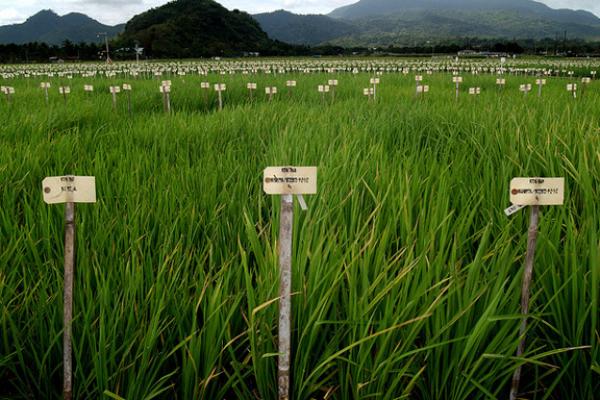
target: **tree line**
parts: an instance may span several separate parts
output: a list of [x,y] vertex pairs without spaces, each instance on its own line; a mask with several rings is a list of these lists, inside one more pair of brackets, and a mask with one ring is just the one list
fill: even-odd
[[[455,54],[462,50],[473,50],[479,52],[498,52],[512,54],[520,54],[557,56],[600,56],[600,42],[591,42],[575,39],[571,39],[562,41],[550,38],[539,40],[500,40],[476,38],[461,38],[446,41],[416,44],[409,46],[367,47],[309,46],[292,45],[280,42],[276,42],[267,48],[262,49],[260,56],[304,56],[399,55]],[[104,45],[100,43],[76,43],[66,40],[60,45],[49,45],[45,43],[9,44],[0,45],[0,63],[8,64],[13,63],[40,63],[58,61],[72,62],[89,61],[100,61],[106,58]],[[110,46],[110,55],[112,60],[135,60],[135,52],[133,48],[123,47],[117,47],[120,43],[113,41]],[[211,54],[209,50],[205,56],[233,56],[241,57],[255,55],[254,53]],[[143,53],[142,58],[147,58]]]

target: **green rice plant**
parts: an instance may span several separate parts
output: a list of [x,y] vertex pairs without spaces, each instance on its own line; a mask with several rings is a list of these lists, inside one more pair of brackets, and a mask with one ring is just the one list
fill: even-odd
[[[63,207],[47,207],[42,201],[40,182],[44,177],[63,174],[94,175],[97,180],[98,204],[77,206],[77,259],[74,307],[74,393],[76,398],[147,399],[276,399],[279,198],[262,194],[262,169],[274,165],[314,165],[319,167],[319,194],[307,198],[308,212],[295,208],[293,266],[292,394],[294,399],[506,399],[515,367],[524,364],[521,392],[527,399],[593,399],[600,388],[600,336],[598,325],[600,230],[598,209],[600,166],[597,111],[600,105],[597,81],[587,88],[585,96],[575,100],[565,91],[566,78],[550,78],[542,96],[522,96],[517,87],[532,77],[507,75],[507,87],[499,92],[493,75],[467,75],[457,102],[450,74],[423,75],[431,90],[421,101],[414,98],[414,74],[385,73],[375,103],[361,95],[372,73],[219,75],[172,77],[172,114],[163,113],[158,79],[73,78],[66,105],[56,90],[60,79],[54,78],[48,106],[39,87],[40,77],[14,79],[14,104],[0,106],[0,274],[0,398],[59,398],[61,394]],[[509,179],[518,176],[565,176],[568,185],[565,206],[542,208],[526,354],[517,360],[520,288],[526,243],[527,211],[506,219]],[[114,112],[108,86],[132,83],[132,116],[121,92]],[[227,83],[222,113],[212,90],[204,101],[201,82]],[[323,103],[316,87],[334,77],[339,80],[335,101]],[[279,93],[270,104],[261,88],[277,85]],[[260,85],[251,103],[245,84],[250,80]],[[482,94],[476,98],[465,93],[469,86],[481,86]],[[291,96],[284,87],[289,78],[299,82]],[[95,85],[92,95],[83,93],[83,83]]]

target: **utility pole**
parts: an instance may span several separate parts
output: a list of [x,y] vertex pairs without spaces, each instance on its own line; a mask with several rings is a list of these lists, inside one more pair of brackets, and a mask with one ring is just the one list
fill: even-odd
[[102,36],[104,36],[105,41],[106,53],[106,60],[107,64],[111,64],[111,60],[109,54],[109,46],[107,34],[106,32],[101,32],[97,34],[97,36],[98,38]]
[[141,54],[142,54],[144,49],[143,47],[139,47],[139,42],[137,41],[135,41],[135,46],[134,50],[136,54],[136,64],[139,64],[139,58]]

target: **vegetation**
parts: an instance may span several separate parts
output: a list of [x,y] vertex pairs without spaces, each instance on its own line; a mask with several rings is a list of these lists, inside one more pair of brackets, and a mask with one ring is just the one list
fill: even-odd
[[254,15],[253,18],[258,21],[262,29],[272,38],[287,43],[305,45],[318,45],[331,40],[351,35],[358,31],[358,27],[351,23],[346,21],[337,20],[323,15],[298,15],[282,10],[273,12]]
[[[600,41],[600,19],[588,11],[554,10],[541,3],[529,0],[364,0],[335,10],[327,16],[304,16],[281,12],[260,15],[256,17],[270,37],[285,41],[290,39],[294,43],[318,45],[326,42],[334,45],[372,47],[392,46],[401,47],[421,45],[429,41],[435,43],[469,37],[491,40],[516,40],[554,38],[558,35],[562,38],[565,33],[571,38]],[[327,32],[327,25],[332,28]]]
[[[12,103],[0,106],[0,182],[0,381],[0,398],[59,398],[61,392],[63,207],[43,204],[40,183],[45,176],[72,174],[97,176],[98,204],[78,206],[74,336],[75,398],[174,399],[275,399],[278,276],[277,249],[279,198],[262,194],[262,168],[273,165],[314,165],[319,167],[319,194],[307,198],[308,212],[296,208],[293,261],[293,399],[329,398],[334,399],[506,399],[513,370],[525,363],[522,391],[531,399],[594,399],[600,388],[600,349],[598,321],[600,246],[598,85],[596,81],[575,101],[565,90],[566,78],[550,78],[542,96],[522,96],[517,87],[535,78],[509,75],[504,92],[495,87],[495,75],[466,75],[460,100],[456,103],[450,74],[424,75],[432,90],[425,99],[414,98],[414,75],[383,74],[376,104],[361,96],[372,74],[218,74],[230,64],[215,64],[209,77],[175,75],[176,64],[164,64],[164,79],[172,79],[172,115],[163,114],[157,79],[53,77],[49,106],[38,84],[47,77],[5,79],[17,90]],[[526,358],[513,359],[518,339],[520,282],[526,244],[527,212],[506,219],[509,179],[518,176],[565,176],[568,189],[565,206],[543,208],[534,276]],[[123,92],[113,112],[108,86],[132,82],[133,117],[129,117]],[[199,82],[226,82],[225,109],[218,113],[213,91],[204,98]],[[260,94],[249,101],[247,81],[281,89],[273,103]],[[339,80],[335,101],[324,102],[315,87],[333,78]],[[73,88],[66,105],[56,88],[61,82]],[[481,86],[482,96],[470,97],[464,92],[468,86]],[[298,87],[289,95],[284,88],[288,79],[297,79]],[[97,91],[86,95],[81,87],[92,82]]]
[[271,53],[271,49],[276,46],[261,29],[257,22],[247,14],[238,10],[230,11],[212,0],[178,0],[148,11],[135,17],[127,23],[125,30],[119,42],[130,45],[137,41],[151,57],[189,58],[193,57],[238,55],[244,52]]

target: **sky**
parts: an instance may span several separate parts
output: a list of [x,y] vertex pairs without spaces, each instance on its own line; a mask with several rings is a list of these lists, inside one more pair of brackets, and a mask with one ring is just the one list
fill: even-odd
[[[113,25],[126,22],[133,16],[153,7],[159,6],[168,2],[170,0],[15,0],[0,0],[0,25],[24,22],[30,16],[43,9],[51,9],[60,15],[72,12],[81,12],[105,24]],[[251,13],[255,13],[285,9],[297,13],[305,14],[310,13],[327,13],[338,7],[356,2],[359,0],[216,0],[229,9],[236,8]],[[562,8],[583,9],[593,12],[600,17],[600,0],[539,0],[554,8]]]

